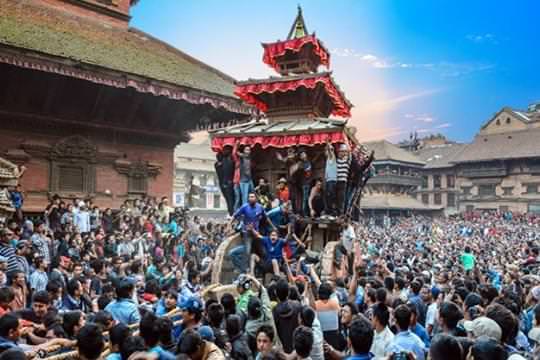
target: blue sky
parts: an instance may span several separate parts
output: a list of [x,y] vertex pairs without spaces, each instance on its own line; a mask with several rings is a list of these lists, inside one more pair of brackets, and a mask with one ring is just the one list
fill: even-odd
[[504,106],[525,109],[530,102],[540,100],[540,27],[539,22],[540,2],[535,0],[508,1],[496,0],[453,1],[441,0],[219,0],[142,0],[132,10],[132,25],[161,39],[238,79],[260,78],[275,74],[262,61],[261,43],[285,38],[296,14],[296,5],[301,4],[309,32],[315,32],[331,52],[331,69],[338,84],[355,106],[350,123],[358,128],[357,136],[362,140],[387,139],[394,140],[406,138],[411,131],[418,131],[419,135],[440,132],[455,140],[469,142],[483,123]]

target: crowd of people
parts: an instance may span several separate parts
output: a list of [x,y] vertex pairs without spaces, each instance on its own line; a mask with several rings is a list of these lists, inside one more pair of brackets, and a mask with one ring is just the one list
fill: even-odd
[[[286,155],[277,150],[274,155],[282,167],[282,173],[287,175],[278,180],[275,191],[271,188],[267,179],[255,177],[257,167],[252,160],[252,148],[249,144],[242,145],[237,140],[234,146],[225,145],[222,151],[217,153],[215,167],[220,187],[227,204],[229,215],[233,215],[242,205],[247,203],[249,194],[253,192],[257,194],[259,202],[267,211],[279,203],[289,202],[292,212],[300,216],[316,218],[323,216],[338,217],[347,213],[372,173],[371,165],[375,154],[362,146],[353,146],[347,142],[332,144],[328,141],[320,152],[311,152],[305,147],[286,147]],[[323,170],[317,175],[314,163],[318,161],[322,156]],[[266,149],[265,154],[272,154],[271,149]],[[273,160],[266,158],[266,162]]]
[[[379,226],[369,218],[357,223],[344,218],[334,261],[336,272],[329,278],[320,278],[320,261],[310,249],[309,236],[295,230],[303,224],[289,211],[287,202],[269,211],[262,206],[256,192],[251,192],[228,223],[205,222],[183,209],[170,207],[168,198],[126,201],[119,210],[102,209],[83,199],[65,200],[54,196],[41,217],[19,221],[16,216],[0,225],[0,360],[65,355],[88,359],[189,359],[198,360],[243,359],[252,360],[291,359],[420,359],[446,360],[463,359],[539,359],[540,325],[540,278],[537,274],[539,260],[540,218],[524,214],[469,214],[441,219],[414,217],[394,219]],[[243,258],[236,262],[242,267],[231,290],[216,298],[207,291],[218,245],[234,231],[236,219],[240,233],[248,234],[256,251],[240,251],[251,255],[252,266],[247,266]],[[267,281],[261,274],[272,273]]]

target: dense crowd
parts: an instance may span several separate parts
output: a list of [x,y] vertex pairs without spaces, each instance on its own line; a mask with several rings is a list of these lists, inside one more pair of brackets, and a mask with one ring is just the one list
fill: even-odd
[[[238,208],[228,223],[205,222],[183,209],[171,207],[167,198],[128,201],[117,211],[102,209],[83,199],[65,200],[55,196],[40,218],[32,220],[15,218],[0,225],[0,359],[54,356],[87,359],[183,359],[204,360],[231,359],[396,359],[506,359],[537,358],[540,329],[540,278],[536,275],[539,258],[540,218],[516,214],[470,214],[442,219],[415,217],[394,219],[379,227],[370,218],[359,224],[342,217],[340,240],[335,252],[333,277],[321,279],[318,255],[310,250],[310,239],[300,218],[289,212],[287,202],[270,209],[260,208],[260,197],[250,192],[246,203]],[[232,258],[241,268],[232,289],[216,298],[207,291],[218,245],[236,229],[249,238],[254,249],[239,253],[252,255],[249,269],[244,260]]]

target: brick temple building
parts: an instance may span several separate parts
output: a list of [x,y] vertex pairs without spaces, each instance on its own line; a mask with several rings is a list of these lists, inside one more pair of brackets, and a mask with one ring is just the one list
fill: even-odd
[[41,211],[53,193],[66,198],[86,198],[101,206],[116,207],[126,199],[143,196],[171,196],[174,171],[174,146],[189,139],[189,131],[199,128],[211,128],[247,119],[254,110],[234,96],[234,79],[145,33],[129,26],[131,0],[0,0],[0,138],[0,157],[28,169],[20,181],[26,193],[25,211]]

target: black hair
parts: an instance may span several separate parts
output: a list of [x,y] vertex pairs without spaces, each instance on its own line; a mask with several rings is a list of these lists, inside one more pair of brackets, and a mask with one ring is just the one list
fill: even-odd
[[384,280],[384,286],[388,291],[392,292],[395,286],[395,282],[393,278],[391,277],[385,277]]
[[19,324],[19,318],[13,314],[9,313],[7,313],[0,317],[0,336],[4,338],[8,336],[10,331],[18,328]]
[[288,281],[283,278],[281,278],[277,281],[276,286],[276,294],[279,301],[279,302],[283,302],[287,300],[289,295],[289,286]]
[[470,350],[473,360],[506,360],[509,355],[502,344],[493,339],[486,336],[482,336],[476,339]]
[[99,310],[96,314],[94,318],[94,322],[99,325],[100,325],[104,328],[112,321],[114,320],[112,316],[113,315],[108,312],[103,310]]
[[247,312],[248,312],[248,316],[252,319],[258,319],[262,314],[262,304],[261,300],[257,297],[255,296],[251,296],[248,301]]
[[495,321],[500,327],[502,331],[501,342],[506,344],[512,342],[518,334],[519,328],[519,324],[518,320],[514,314],[509,310],[502,305],[495,303],[486,308],[485,316]]
[[223,321],[225,315],[225,311],[223,305],[219,303],[213,303],[208,307],[207,314],[209,324],[214,327],[220,327]]
[[293,345],[296,352],[299,356],[303,358],[307,358],[310,354],[313,346],[314,341],[314,337],[312,329],[308,327],[304,326],[299,326],[294,330],[293,335]]
[[79,279],[74,278],[70,280],[69,280],[66,286],[66,290],[67,292],[70,296],[74,296],[76,290],[77,290],[80,288],[81,284],[79,280]]
[[51,280],[53,281],[49,281],[46,286],[46,291],[49,293],[57,293],[58,291],[58,290],[62,289],[62,284],[55,280]]
[[170,318],[166,317],[160,317],[156,320],[155,325],[156,329],[159,336],[159,342],[162,344],[170,344],[173,342],[172,338],[173,322]]
[[132,295],[132,293],[134,289],[134,284],[130,281],[122,280],[118,282],[115,291],[116,289],[116,295],[118,299],[130,299]]
[[395,309],[394,313],[394,317],[398,326],[400,330],[405,330],[409,328],[411,320],[411,312],[408,306],[406,305],[400,305]]
[[236,312],[236,302],[233,295],[229,293],[225,293],[221,298],[221,304],[223,305],[225,312],[226,315],[233,314]]
[[376,289],[376,298],[378,302],[382,303],[386,303],[387,295],[387,290],[383,287]]
[[66,333],[69,337],[71,337],[75,336],[75,327],[79,325],[80,320],[83,315],[84,314],[80,311],[68,311],[63,314],[63,328]]
[[104,348],[104,341],[102,333],[100,327],[94,324],[88,324],[81,328],[77,336],[77,344],[78,352],[86,358],[90,360],[98,360]]
[[109,333],[110,341],[112,346],[116,345],[121,346],[124,341],[129,337],[130,337],[130,330],[125,324],[119,323],[118,323],[110,329]]
[[300,315],[301,321],[304,326],[311,327],[313,326],[314,318],[315,320],[316,315],[315,311],[309,306],[303,306],[301,310]]
[[476,293],[472,292],[466,296],[466,297],[464,301],[465,309],[467,309],[467,310],[473,307],[478,305],[482,305],[482,299],[480,295]]
[[10,348],[4,351],[0,354],[0,360],[26,360],[27,358],[26,354],[19,348],[17,347],[13,347],[15,348]]
[[144,340],[139,336],[128,336],[125,340],[120,346],[120,352],[122,359],[128,359],[133,353],[147,350],[145,344]]
[[381,303],[380,303],[373,307],[373,317],[377,319],[379,323],[383,326],[387,326],[389,324],[390,314],[388,308],[385,304]]
[[46,291],[39,291],[35,293],[34,293],[32,297],[32,303],[40,303],[48,305],[50,304],[50,300],[49,293]]
[[230,338],[234,337],[242,332],[242,321],[240,317],[241,316],[236,315],[232,314],[234,315],[229,315],[226,319],[225,325],[226,331]]
[[139,332],[140,336],[144,339],[145,343],[148,347],[154,347],[159,341],[159,334],[157,329],[156,322],[158,318],[152,312],[147,312],[142,318],[140,322],[139,328]]
[[191,329],[187,329],[184,333],[177,347],[177,353],[180,353],[190,355],[194,354],[198,351],[200,347],[204,345],[204,341],[199,333]]
[[10,303],[14,300],[15,296],[13,289],[10,287],[4,287],[0,288],[0,303],[2,303],[6,304]]
[[433,360],[453,360],[462,358],[462,349],[460,344],[455,337],[449,335],[443,334],[437,334],[433,339],[429,350],[430,354],[430,358]]
[[349,330],[349,339],[351,343],[354,353],[359,354],[363,354],[369,352],[373,343],[374,331],[370,321],[363,316],[359,316],[351,322]]
[[463,314],[461,312],[459,308],[455,303],[451,302],[444,302],[440,305],[439,312],[439,316],[444,322],[448,329],[452,330],[456,328],[459,321],[463,318]]
[[318,295],[320,300],[329,300],[331,295],[332,295],[333,291],[332,285],[328,282],[323,282],[319,287],[318,291]]
[[275,332],[272,326],[268,325],[262,325],[257,329],[256,334],[256,336],[257,338],[260,333],[263,333],[270,338],[271,342],[273,342],[275,337]]
[[98,309],[100,310],[104,310],[108,304],[113,300],[109,298],[110,297],[104,295],[100,295],[97,301]]

